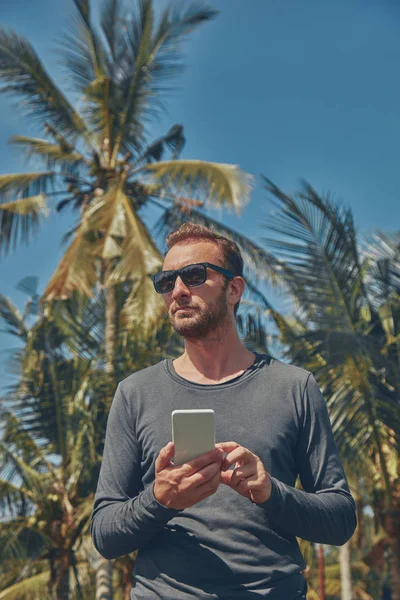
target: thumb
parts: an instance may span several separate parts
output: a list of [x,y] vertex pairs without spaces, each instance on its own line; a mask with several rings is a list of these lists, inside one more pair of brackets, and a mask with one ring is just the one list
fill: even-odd
[[156,460],[155,465],[156,474],[161,471],[170,466],[171,460],[174,454],[174,442],[169,442],[166,446],[162,448]]

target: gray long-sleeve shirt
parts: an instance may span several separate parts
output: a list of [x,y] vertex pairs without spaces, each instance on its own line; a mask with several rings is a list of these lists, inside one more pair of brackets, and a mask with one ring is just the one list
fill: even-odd
[[[251,600],[259,598],[291,600],[300,596],[306,585],[301,572],[305,564],[296,540],[296,536],[315,542],[337,545],[345,543],[353,534],[356,524],[355,509],[332,433],[325,402],[312,375],[302,369],[282,363],[265,355],[257,355],[255,363],[239,377],[221,384],[207,385],[190,382],[178,375],[169,359],[131,375],[118,386],[109,415],[104,452],[92,517],[91,532],[96,548],[104,557],[113,558],[139,549],[135,570],[135,584],[132,597],[138,600],[163,599],[179,600],[200,599]],[[216,493],[192,507],[180,511],[163,507],[154,497],[155,460],[161,448],[171,440],[171,412],[176,409],[211,408],[215,410],[216,442],[235,441],[259,456],[272,479],[272,495],[264,504],[254,504],[227,486],[221,484]],[[301,479],[303,491],[294,487],[297,476]]]

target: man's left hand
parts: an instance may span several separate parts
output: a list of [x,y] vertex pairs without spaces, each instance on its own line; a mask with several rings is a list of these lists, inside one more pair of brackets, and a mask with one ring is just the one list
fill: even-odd
[[[249,498],[255,503],[262,503],[268,500],[271,494],[272,488],[271,479],[259,457],[246,448],[234,442],[216,443],[216,447],[228,453],[224,459],[221,468],[221,483],[229,486],[243,496]],[[227,469],[236,463],[236,467],[232,470]]]

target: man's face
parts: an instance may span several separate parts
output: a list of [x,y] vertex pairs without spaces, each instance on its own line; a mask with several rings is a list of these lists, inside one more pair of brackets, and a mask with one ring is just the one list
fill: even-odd
[[[228,313],[227,290],[227,279],[221,274],[208,268],[206,281],[202,285],[194,287],[187,287],[178,275],[174,289],[170,292],[163,295],[171,323],[176,332],[186,338],[201,339],[205,338],[224,322]],[[202,262],[208,262],[223,267],[218,247],[210,242],[199,241],[195,242],[178,244],[172,247],[167,254],[164,261],[163,270],[179,269],[190,264]]]

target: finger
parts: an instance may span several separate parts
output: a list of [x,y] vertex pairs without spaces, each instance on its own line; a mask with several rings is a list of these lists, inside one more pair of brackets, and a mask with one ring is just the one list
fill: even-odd
[[236,487],[237,492],[241,495],[245,497],[250,498],[251,496],[249,486],[249,480],[247,479],[242,479]]
[[239,467],[232,471],[231,483],[231,487],[236,487],[241,481],[251,477],[257,476],[257,472],[256,465],[253,463]]
[[230,468],[234,463],[239,462],[242,464],[245,464],[256,460],[255,455],[245,448],[240,446],[232,451],[225,457],[221,466],[222,470],[226,470]]
[[210,464],[205,467],[199,471],[198,471],[191,476],[186,479],[190,482],[198,487],[206,483],[214,477],[217,473],[220,474],[220,460]]
[[220,483],[225,485],[230,486],[232,474],[233,474],[233,471],[225,471],[227,472],[221,471],[220,476]]
[[230,452],[241,446],[239,444],[233,441],[228,441],[230,442],[222,442],[216,443],[216,448],[219,448],[225,452]]
[[157,474],[159,472],[171,465],[171,460],[174,454],[174,442],[169,442],[166,446],[162,448],[157,458],[155,464],[155,468]]
[[222,453],[220,449],[215,448],[211,451],[192,460],[185,463],[180,467],[184,472],[186,476],[190,476],[194,473],[199,471],[208,465],[217,462],[221,465],[222,459]]
[[214,493],[218,488],[220,481],[220,473],[221,472],[217,471],[212,478],[208,481],[198,486],[197,491],[200,495],[201,500],[202,499]]

